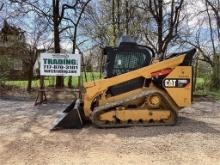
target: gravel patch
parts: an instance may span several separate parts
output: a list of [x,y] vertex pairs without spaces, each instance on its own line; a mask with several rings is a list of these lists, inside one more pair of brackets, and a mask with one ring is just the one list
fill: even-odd
[[0,164],[4,165],[19,164],[75,164],[85,165],[90,164],[105,164],[109,165],[128,164],[148,164],[146,165],[157,164],[173,165],[180,164],[207,164],[220,165],[220,102],[200,101],[196,101],[191,108],[185,108],[179,115],[179,120],[177,126],[138,127],[111,129],[98,129],[91,126],[87,126],[80,130],[65,130],[54,132],[49,131],[53,124],[56,117],[67,105],[63,103],[58,104],[52,103],[38,106],[34,106],[33,101],[29,101],[0,99]]

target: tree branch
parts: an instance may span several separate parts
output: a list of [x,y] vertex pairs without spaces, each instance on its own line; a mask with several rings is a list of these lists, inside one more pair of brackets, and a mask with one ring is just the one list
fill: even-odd
[[66,8],[67,9],[71,9],[75,10],[77,6],[80,1],[81,0],[76,0],[76,1],[73,5],[65,4],[62,5],[61,13],[59,17],[59,24],[60,24],[64,16]]
[[0,6],[0,12],[3,8],[4,6],[4,4],[3,2]]

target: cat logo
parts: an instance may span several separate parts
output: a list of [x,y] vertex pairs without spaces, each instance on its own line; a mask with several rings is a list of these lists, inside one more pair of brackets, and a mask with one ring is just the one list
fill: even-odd
[[169,78],[171,79],[167,78],[169,79],[164,79],[163,82],[163,86],[166,88],[183,88],[190,84],[190,79],[189,78],[185,79],[175,79]]
[[166,79],[164,82],[164,86],[167,87],[176,87],[177,85],[176,84],[177,80],[173,79]]

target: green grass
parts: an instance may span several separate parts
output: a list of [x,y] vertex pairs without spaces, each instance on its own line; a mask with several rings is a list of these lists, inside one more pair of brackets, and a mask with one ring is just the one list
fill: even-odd
[[213,97],[215,100],[220,100],[220,89],[219,91],[215,91],[203,90],[204,91],[200,90],[198,90],[194,93],[197,95],[204,95]]
[[[28,83],[27,80],[6,80],[5,83],[5,85],[9,86],[13,86],[19,88],[26,88]],[[88,81],[93,81],[93,77],[94,77],[94,81],[95,80],[99,79],[99,75],[100,76],[98,72],[93,72],[95,73],[89,72],[86,73],[87,81],[90,82]],[[55,77],[45,77],[45,81],[44,82],[46,87],[50,86],[54,86],[55,84]],[[39,80],[33,80],[32,83],[32,87],[35,88],[39,87]],[[73,86],[77,86],[78,82],[78,77],[73,77],[72,80],[72,84]],[[81,75],[83,83],[84,82],[86,81],[85,79],[85,75],[83,72]],[[68,82],[68,77],[65,77],[64,82],[65,86],[67,86]]]
[[[206,87],[205,80],[206,79],[199,77],[201,78],[197,78],[196,87],[196,93],[203,95],[209,95],[213,97],[218,100],[220,100],[220,91],[208,91],[210,90]],[[23,88],[24,90],[27,86],[27,81],[25,80],[6,80],[5,83],[5,85],[9,86],[13,86],[19,88]],[[93,81],[93,76],[95,80],[99,79],[99,73],[97,72],[91,73],[93,72],[87,72],[86,74],[88,82]],[[51,86],[52,88],[55,84],[55,77],[45,77],[45,85],[46,87]],[[32,87],[34,88],[38,88],[39,86],[39,80],[33,80],[32,83]],[[73,77],[72,80],[72,84],[73,86],[77,86],[78,82],[78,77]],[[65,77],[64,82],[65,86],[67,86],[68,82],[68,77]],[[85,76],[83,72],[81,75],[84,83],[85,81]]]
[[215,90],[210,90],[207,84],[206,85],[205,79],[200,77],[201,78],[197,78],[196,87],[196,94],[203,95],[208,95],[213,97],[214,99],[219,100],[220,100],[220,90],[217,90],[213,91]]
[[212,96],[213,97],[217,100],[220,100],[220,90],[218,91],[208,91],[207,94]]
[[197,84],[200,83],[198,84],[202,83],[206,83],[205,82],[204,78],[197,78]]
[[196,81],[196,89],[199,90],[204,90],[205,86],[205,82],[204,78],[197,78]]

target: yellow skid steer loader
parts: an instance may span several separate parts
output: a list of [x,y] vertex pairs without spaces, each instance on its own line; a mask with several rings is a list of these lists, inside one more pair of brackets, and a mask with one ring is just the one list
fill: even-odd
[[105,73],[105,78],[84,84],[85,92],[83,96],[83,100],[77,99],[72,102],[66,109],[62,118],[58,120],[58,121],[52,130],[75,128],[82,128],[85,123],[89,122],[99,128],[127,127],[132,126],[176,125],[178,111],[187,106],[191,106],[192,98],[192,63],[193,57],[196,51],[195,49],[185,52],[172,54],[166,58],[157,61],[153,60],[155,57],[154,51],[146,46],[139,45],[131,38],[127,37],[123,37],[119,47],[107,47],[103,50],[106,56]]

